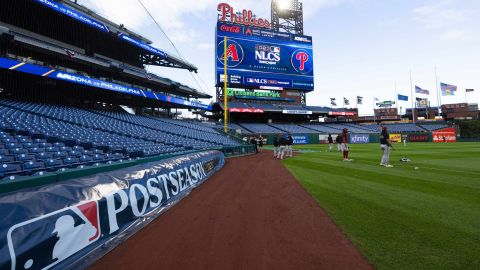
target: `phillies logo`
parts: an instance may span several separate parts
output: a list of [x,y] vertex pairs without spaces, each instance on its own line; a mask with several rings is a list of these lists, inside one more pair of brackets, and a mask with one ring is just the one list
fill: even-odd
[[[17,224],[9,229],[7,237],[11,260],[11,269],[47,269],[54,266],[95,242],[100,238],[101,234],[98,206],[98,201],[88,201],[69,207]],[[25,244],[33,241],[42,242],[39,249],[24,249]]]
[[313,70],[313,61],[312,57],[307,51],[303,49],[298,49],[300,50],[297,50],[292,54],[291,63],[294,69],[298,72],[303,74],[307,74]]
[[223,24],[220,26],[220,30],[224,32],[236,33],[240,33],[241,31],[241,30],[240,26],[236,26],[234,25],[230,26],[225,24]]
[[226,53],[225,55],[224,48],[224,41],[222,40],[219,44],[218,42],[217,51],[217,59],[223,66],[225,57],[227,58],[227,66],[230,67],[235,67],[239,65],[243,62],[244,56],[244,52],[242,47],[240,44],[233,40],[228,40],[227,43],[227,48]]
[[218,13],[218,20],[224,22],[228,22],[248,26],[258,27],[263,28],[270,29],[271,25],[269,21],[265,19],[259,18],[250,10],[245,10],[245,9],[241,12],[236,12],[233,7],[228,4],[224,3],[220,3],[217,7]]

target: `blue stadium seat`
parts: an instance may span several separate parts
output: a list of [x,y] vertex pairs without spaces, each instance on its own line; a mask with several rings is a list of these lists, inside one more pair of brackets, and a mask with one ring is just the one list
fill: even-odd
[[21,162],[32,161],[36,159],[36,156],[31,154],[19,154],[21,155],[16,155],[15,158],[16,161]]
[[46,161],[46,166],[47,168],[55,170],[64,166],[64,164],[62,160],[56,159],[50,159]]
[[30,148],[32,149],[28,149],[28,152],[33,154],[37,154],[44,153],[45,151],[45,149],[43,148]]
[[45,163],[40,161],[31,161],[22,164],[22,168],[24,172],[31,173],[31,172],[45,169]]
[[0,163],[14,163],[15,161],[15,157],[10,155],[0,155]]
[[0,175],[6,176],[14,174],[17,174],[22,172],[22,169],[20,164],[10,163],[6,164],[0,164]]
[[11,154],[15,155],[28,154],[28,150],[23,148],[16,148],[12,149],[9,149],[10,153]]
[[0,156],[4,155],[8,155],[9,154],[9,150],[5,149],[0,149]]
[[67,157],[69,158],[64,159],[63,163],[65,163],[63,164],[69,167],[75,167],[79,165],[80,163],[80,162],[79,158],[71,157]]
[[68,154],[66,152],[62,152],[58,151],[59,152],[54,152],[53,154],[53,158],[59,159],[63,159],[67,158]]
[[52,153],[47,153],[44,152],[37,154],[36,159],[39,160],[45,160],[50,159],[54,156],[53,155]]

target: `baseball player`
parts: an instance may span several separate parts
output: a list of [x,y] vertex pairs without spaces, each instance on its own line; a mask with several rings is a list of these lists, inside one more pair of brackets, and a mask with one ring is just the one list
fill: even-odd
[[387,128],[385,125],[383,128],[382,126],[382,131],[380,135],[380,145],[383,152],[383,153],[380,165],[386,167],[393,167],[393,166],[389,164],[389,160],[390,148],[394,148],[393,147],[389,138],[389,133],[387,132]]
[[279,134],[275,135],[273,142],[274,148],[274,157],[277,157],[279,152],[279,140],[278,135]]
[[288,134],[287,141],[287,157],[292,157],[293,151],[292,147],[293,143],[293,139],[291,135],[292,134]]
[[329,150],[331,153],[333,146],[333,139],[331,134],[329,134],[328,137]]
[[351,161],[348,157],[349,152],[348,141],[348,129],[346,128],[344,128],[342,134],[342,144],[343,157],[343,161]]
[[337,147],[337,151],[340,152],[342,151],[341,142],[342,144],[342,139],[340,134],[338,134],[336,138]]
[[279,152],[278,158],[280,159],[283,159],[287,145],[287,141],[285,137],[286,136],[281,136],[280,140],[279,141],[279,146],[280,144],[279,149],[280,147]]

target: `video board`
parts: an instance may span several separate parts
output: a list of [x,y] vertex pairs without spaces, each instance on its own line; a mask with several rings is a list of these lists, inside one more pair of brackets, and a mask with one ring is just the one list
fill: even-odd
[[227,74],[229,87],[262,89],[269,90],[278,90],[291,89],[307,91],[314,91],[314,78],[312,38],[308,36],[295,35],[271,30],[240,25],[219,21],[216,30],[216,86],[222,86],[224,81],[224,38],[227,37]]

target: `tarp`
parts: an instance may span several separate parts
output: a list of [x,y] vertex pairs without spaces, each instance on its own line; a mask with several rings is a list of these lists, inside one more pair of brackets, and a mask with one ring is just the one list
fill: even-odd
[[38,188],[28,189],[0,196],[0,211],[2,218],[0,225],[0,269],[47,269],[84,268],[125,240],[184,197],[194,188],[206,180],[224,165],[224,154],[218,151],[207,151],[140,165],[124,169],[81,178]]

